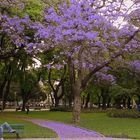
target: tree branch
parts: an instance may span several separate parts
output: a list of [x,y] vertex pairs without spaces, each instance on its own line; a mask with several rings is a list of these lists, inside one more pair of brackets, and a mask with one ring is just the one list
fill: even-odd
[[[101,66],[98,66],[92,70],[89,74],[88,73],[82,81],[81,83],[81,87],[83,90],[87,87],[86,86],[90,80],[91,80],[93,75],[98,71],[105,67],[106,66],[107,66],[113,61],[115,61],[113,60],[120,56],[124,53],[123,49],[120,51],[115,53],[111,56],[110,60],[107,61],[102,63],[102,64],[99,65]],[[128,38],[122,45],[123,46],[124,46],[130,42],[140,30],[140,29],[139,29],[135,31],[133,35]]]
[[48,82],[50,85],[54,93],[56,92],[56,91],[51,81],[51,68],[49,71],[48,78]]

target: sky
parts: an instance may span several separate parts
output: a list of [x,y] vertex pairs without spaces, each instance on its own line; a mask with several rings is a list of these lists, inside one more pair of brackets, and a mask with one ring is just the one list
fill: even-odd
[[[120,29],[123,25],[127,24],[126,20],[125,22],[124,19],[125,18],[120,18],[117,20],[118,21],[114,23],[114,26],[118,27],[118,25]],[[129,8],[128,15],[130,12],[131,14],[131,12],[133,9],[134,8],[130,9],[129,9],[134,3],[132,0],[124,0],[125,4],[127,8],[128,10]],[[121,25],[120,26],[120,24],[121,24]]]

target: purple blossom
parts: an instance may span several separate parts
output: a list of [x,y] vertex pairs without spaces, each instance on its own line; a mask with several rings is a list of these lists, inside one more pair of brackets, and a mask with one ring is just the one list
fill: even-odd
[[4,33],[11,39],[12,43],[18,46],[22,46],[22,45],[26,46],[26,44],[30,44],[28,42],[31,38],[30,36],[26,35],[25,36],[25,32],[27,32],[27,28],[29,30],[31,29],[30,25],[31,21],[30,21],[29,17],[26,16],[25,18],[21,19],[17,17],[9,18],[11,17],[5,16],[4,17],[5,20],[2,21],[1,26],[2,29],[1,30],[2,33]]
[[132,61],[127,63],[131,69],[137,72],[140,72],[140,60],[134,60],[136,61]]
[[76,47],[75,45],[74,52],[78,52],[80,50],[81,46]]
[[69,125],[61,123],[48,121],[45,121],[37,119],[28,119],[28,121],[30,121],[43,127],[46,127],[51,129],[55,131],[62,140],[72,138],[74,139],[79,138],[87,138],[85,139],[92,138],[99,138],[103,137],[103,135],[98,133],[97,132],[85,129],[73,126],[74,125]]
[[47,64],[44,66],[48,69],[50,69],[52,67],[51,64]]
[[86,36],[88,39],[95,40],[97,38],[98,34],[98,32],[88,32],[87,34],[86,32]]
[[[1,26],[1,33],[5,33],[12,43],[18,46],[23,46],[23,45],[27,47],[28,52],[39,52],[44,50],[51,49],[59,48],[62,52],[56,55],[64,56],[64,59],[68,57],[72,57],[73,63],[79,68],[77,64],[81,65],[85,68],[90,69],[90,70],[99,66],[110,59],[116,51],[120,51],[121,50],[127,52],[132,52],[138,50],[140,47],[139,41],[136,37],[128,43],[124,44],[129,37],[135,33],[136,29],[134,25],[128,24],[120,28],[116,28],[112,23],[116,22],[117,18],[127,16],[124,12],[125,7],[122,3],[124,10],[117,12],[117,8],[121,5],[118,1],[114,1],[113,3],[107,2],[106,7],[101,8],[97,8],[98,6],[100,7],[102,2],[101,1],[85,0],[70,0],[69,3],[65,2],[60,3],[57,8],[53,4],[51,8],[44,10],[44,20],[42,20],[42,23],[30,21],[29,15],[22,19],[18,17],[4,17],[5,15],[2,17]],[[61,65],[57,64],[56,67],[57,69],[61,69]],[[81,55],[81,60],[77,62],[79,55]],[[28,31],[32,31],[32,35],[28,35]],[[92,2],[93,6],[90,6]]]
[[3,19],[7,19],[9,17],[6,15],[2,15],[1,18]]
[[93,68],[93,64],[89,64],[88,68],[89,66],[89,68]]
[[[70,41],[71,42],[81,40],[85,40],[92,41],[96,39],[98,37],[99,33],[93,29],[97,27],[96,26],[94,23],[96,20],[100,22],[99,28],[103,28],[104,27],[102,24],[103,22],[107,22],[106,21],[103,17],[103,16],[96,14],[94,16],[94,9],[88,4],[91,2],[82,0],[82,1],[79,2],[75,1],[69,1],[71,2],[71,6],[65,3],[60,4],[58,10],[60,11],[61,15],[57,13],[60,13],[54,9],[56,8],[50,8],[46,14],[45,19],[45,24],[48,25],[47,23],[51,23],[51,25],[45,27],[39,30],[37,34],[41,39],[49,39],[45,37],[49,34],[50,39],[51,38],[53,37],[53,41],[58,45],[64,45],[65,47],[66,41],[68,45]],[[81,5],[84,5],[84,11],[83,9]]]
[[55,67],[58,71],[59,70],[63,68],[63,65],[59,64],[56,64]]
[[100,72],[97,72],[96,75],[96,79],[97,77],[96,82],[97,83],[103,85],[110,85],[115,84],[116,79],[113,75]]
[[78,60],[74,60],[73,64],[74,63],[76,65],[77,65],[79,61]]

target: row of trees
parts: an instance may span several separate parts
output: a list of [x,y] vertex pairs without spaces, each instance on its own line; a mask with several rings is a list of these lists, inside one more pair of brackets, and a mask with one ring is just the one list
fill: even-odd
[[[23,110],[25,109],[25,105],[28,100],[37,97],[46,98],[46,92],[50,94],[52,90],[55,101],[55,106],[58,106],[60,100],[64,97],[66,102],[68,101],[70,106],[73,104],[73,120],[76,124],[80,119],[80,115],[82,102],[82,98],[86,108],[88,103],[88,102],[93,100],[95,95],[98,101],[99,108],[102,98],[102,106],[105,110],[107,104],[110,105],[113,96],[117,106],[123,103],[129,107],[133,95],[137,95],[139,99],[139,46],[139,10],[136,10],[140,3],[136,0],[129,8],[123,0],[112,1],[104,0],[93,1],[91,0],[86,0],[50,1],[46,2],[41,0],[37,1],[30,0],[24,1],[5,1],[1,2],[0,43],[0,57],[1,61],[0,66],[1,76],[0,87],[0,96],[3,102],[3,108],[7,100],[15,91],[23,99]],[[17,7],[12,7],[16,3]],[[40,81],[44,84],[39,85]],[[61,87],[61,93],[58,91]],[[122,23],[120,23],[120,19],[122,19]],[[57,81],[57,85],[53,84]]]

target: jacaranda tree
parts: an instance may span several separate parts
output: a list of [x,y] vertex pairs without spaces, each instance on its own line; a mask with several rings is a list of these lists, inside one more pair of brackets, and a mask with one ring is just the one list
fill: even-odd
[[68,65],[70,71],[69,75],[73,77],[72,85],[73,89],[72,90],[74,94],[73,122],[78,122],[80,119],[79,115],[81,110],[81,100],[80,96],[83,90],[85,90],[89,82],[92,78],[94,74],[111,63],[116,59],[126,53],[132,52],[136,49],[140,49],[139,43],[137,40],[136,36],[139,31],[139,29],[128,23],[118,29],[115,25],[118,21],[119,18],[127,19],[126,8],[123,2],[119,1],[112,2],[106,1],[78,0],[69,0],[71,1],[61,3],[58,8],[53,7],[44,11],[45,16],[43,24],[37,25],[34,28],[38,29],[35,38],[40,42],[47,48],[56,48],[61,50],[59,57],[65,58],[63,62]]
[[[119,24],[119,19],[123,19],[123,21],[129,21],[128,11],[133,9],[132,7],[128,9],[126,5],[123,0],[110,1],[106,0],[69,0],[60,3],[57,7],[53,4],[51,8],[44,11],[44,19],[41,23],[37,22],[31,25],[29,19],[25,18],[20,21],[18,19],[12,18],[10,22],[4,15],[3,20],[6,20],[6,22],[2,24],[2,33],[5,32],[9,35],[12,42],[16,43],[16,47],[25,45],[29,53],[33,53],[49,49],[57,49],[60,53],[56,56],[61,58],[61,65],[67,65],[69,70],[69,76],[71,80],[71,89],[74,95],[73,120],[76,124],[80,119],[81,105],[81,100],[80,96],[82,92],[86,89],[88,84],[97,71],[98,72],[103,68],[107,66],[115,60],[120,57],[125,53],[131,53],[137,51],[140,47],[137,34],[139,33],[139,28],[127,23],[124,25]],[[37,31],[34,36],[34,38],[30,38],[31,35],[27,34],[26,29],[28,29],[31,31]],[[62,58],[64,59],[62,62]]]

